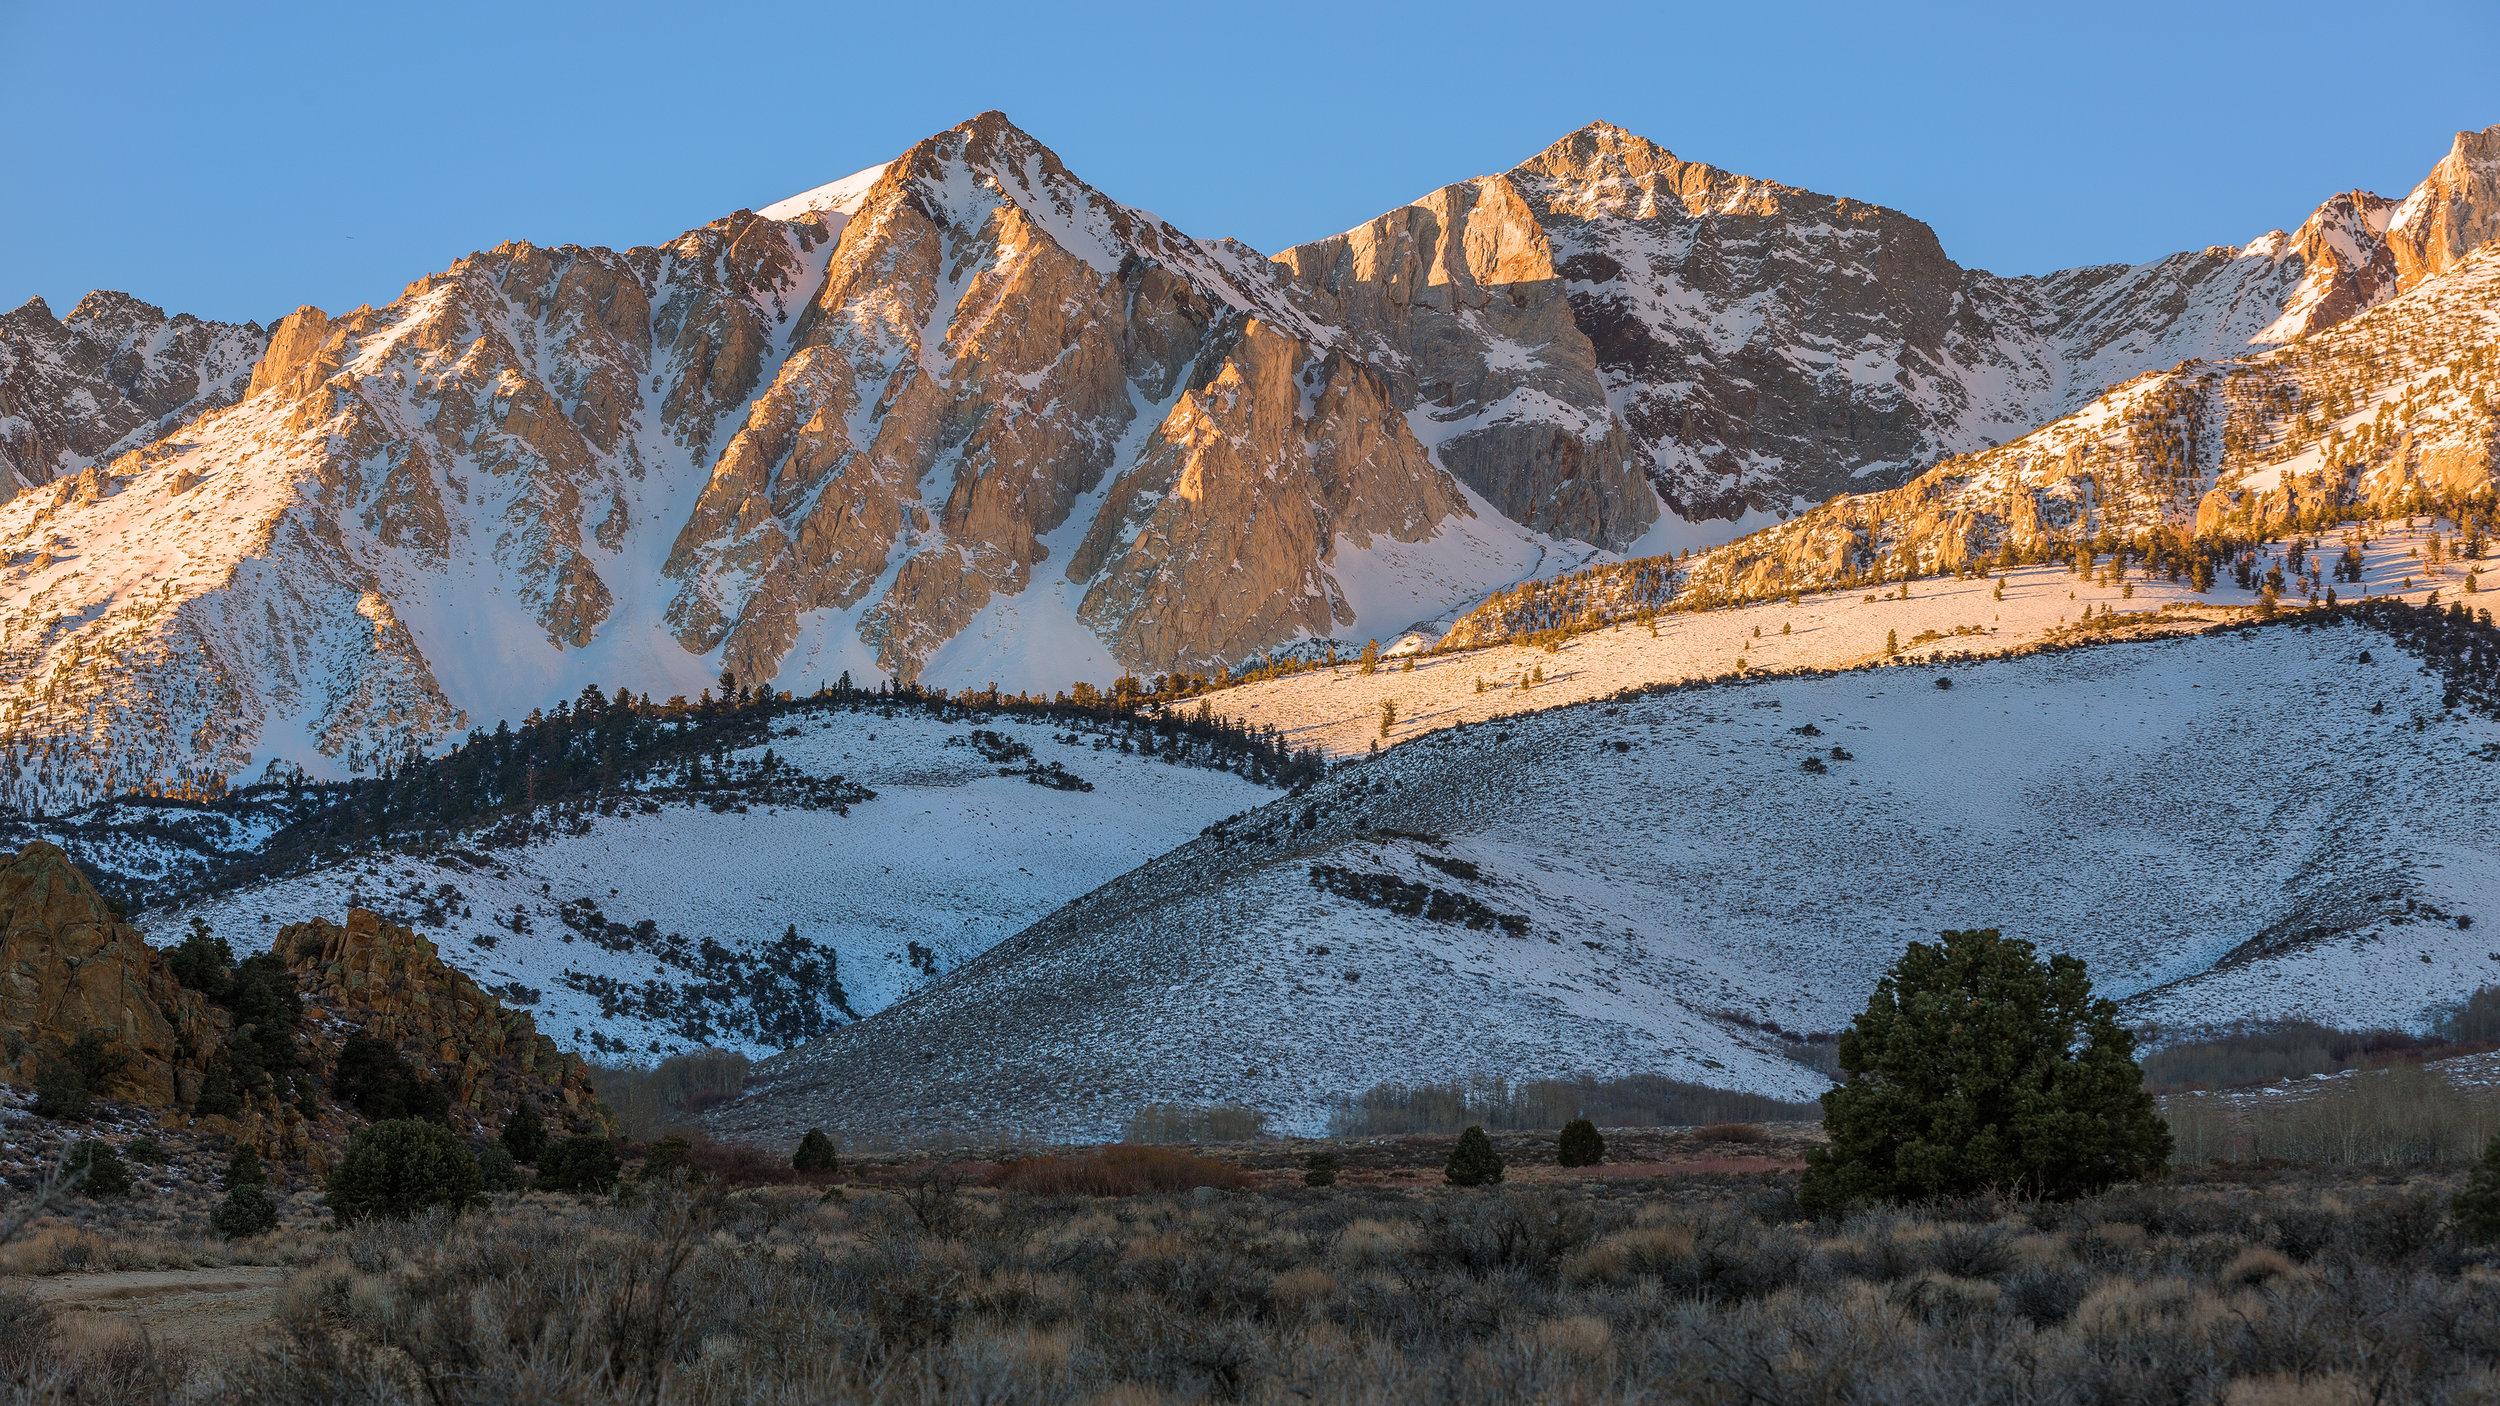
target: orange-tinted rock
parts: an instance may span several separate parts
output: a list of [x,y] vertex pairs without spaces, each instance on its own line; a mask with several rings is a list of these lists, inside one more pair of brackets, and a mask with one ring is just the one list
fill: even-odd
[[510,1011],[468,977],[442,963],[433,942],[364,909],[350,909],[344,927],[322,919],[282,928],[274,946],[295,973],[307,1005],[308,1041],[326,1069],[346,1035],[359,1032],[394,1043],[412,1061],[441,1082],[451,1097],[455,1119],[491,1133],[520,1101],[531,1101],[558,1124],[605,1125],[606,1112],[594,1103],[584,1062],[539,1033],[527,1012]]
[[537,1032],[534,1022],[442,963],[432,943],[363,909],[351,910],[343,927],[321,919],[283,928],[274,947],[294,973],[306,1015],[298,1036],[299,1073],[310,1076],[315,1097],[281,1100],[275,1088],[245,1093],[243,1107],[232,1117],[192,1113],[209,1069],[226,1059],[234,1025],[227,1011],[176,982],[167,955],[150,946],[138,929],[114,917],[101,896],[59,848],[35,842],[0,867],[0,1032],[7,1040],[0,1076],[23,1088],[45,1061],[63,1058],[82,1034],[96,1033],[118,1066],[97,1091],[102,1097],[252,1143],[271,1155],[325,1164],[357,1122],[356,1115],[320,1097],[345,1037],[360,1031],[391,1042],[451,1095],[453,1125],[466,1136],[491,1135],[520,1102],[534,1103],[559,1129],[605,1131],[613,1120],[592,1094],[584,1063]]
[[184,1072],[204,1069],[207,1052],[222,1046],[230,1022],[200,995],[180,988],[160,957],[135,927],[114,918],[101,897],[60,848],[40,842],[29,845],[0,869],[0,1030],[7,1038],[5,1068],[10,1083],[30,1085],[40,1062],[63,1056],[81,1035],[95,1032],[123,1062],[98,1092],[111,1099],[143,1105],[172,1104],[182,1089]]

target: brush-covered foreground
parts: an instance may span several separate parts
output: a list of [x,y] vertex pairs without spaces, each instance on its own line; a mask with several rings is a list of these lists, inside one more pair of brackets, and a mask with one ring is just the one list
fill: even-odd
[[2444,1219],[2453,1177],[2274,1173],[2126,1188],[2068,1205],[1977,1204],[1804,1221],[1787,1175],[1555,1179],[1476,1190],[1282,1187],[1114,1198],[1020,1194],[966,1186],[931,1172],[880,1187],[652,1191],[624,1205],[528,1195],[458,1221],[371,1225],[332,1236],[327,1252],[279,1293],[273,1321],[230,1356],[127,1336],[66,1338],[22,1291],[0,1294],[0,1368],[20,1399],[174,1401],[1162,1402],[2067,1402],[2296,1403],[2489,1401],[2500,1395],[2500,1253],[2465,1245]]

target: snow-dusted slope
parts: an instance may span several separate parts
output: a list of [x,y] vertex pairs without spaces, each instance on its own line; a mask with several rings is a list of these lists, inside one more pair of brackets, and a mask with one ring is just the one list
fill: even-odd
[[883,163],[760,208],[756,213],[766,218],[778,220],[798,220],[812,213],[828,217],[828,228],[838,235],[841,223],[857,212],[891,163]]
[[[1890,644],[1909,662],[2022,653],[2091,632],[2174,633],[2245,618],[2262,597],[2262,571],[2287,569],[2284,550],[2276,548],[2255,564],[2250,587],[2221,575],[2205,591],[2141,568],[2080,575],[2065,565],[2012,567],[1990,578],[1935,577],[1888,586],[1874,596],[1845,591],[1633,620],[1539,644],[1504,642],[1445,652],[1424,652],[1420,638],[1390,651],[1379,672],[1367,676],[1351,661],[1222,689],[1205,700],[1215,712],[1250,728],[1273,728],[1289,743],[1343,757],[1435,732],[1609,697],[1624,690],[1658,685],[1863,667],[1887,662]],[[2348,597],[2456,600],[2468,574],[2490,566],[2487,558],[2465,556],[2449,524],[2426,520],[2412,530],[2394,526],[2356,545],[2360,578],[2339,583]],[[2304,559],[2323,571],[2339,553],[2331,549]],[[1383,703],[1395,710],[1385,735],[1381,729]],[[2433,540],[2453,544],[2432,560]]]
[[691,232],[667,247],[626,252],[505,245],[414,285],[392,306],[331,319],[305,308],[277,326],[245,400],[134,453],[0,505],[0,731],[9,739],[6,786],[14,804],[56,804],[144,786],[212,786],[283,761],[329,777],[364,772],[377,757],[445,743],[469,723],[515,718],[593,682],[667,694],[696,692],[718,672],[664,635],[652,583],[691,500],[687,474],[789,343],[789,308],[803,300],[828,252],[816,226],[742,218]]
[[[778,760],[814,776],[839,775],[878,793],[843,815],[821,809],[673,804],[600,817],[522,846],[448,850],[418,858],[388,850],[141,916],[153,941],[172,943],[199,917],[243,953],[263,949],[283,925],[370,906],[434,939],[448,963],[531,1010],[541,1030],[572,1048],[648,1057],[706,1044],[764,1053],[792,1041],[780,1032],[871,1013],[976,957],[1005,935],[1206,826],[1275,794],[1231,774],[1124,752],[1110,734],[998,719],[977,726],[1090,783],[1090,792],[1039,785],[1007,775],[971,741],[975,725],[864,710],[812,714],[768,743]],[[822,981],[802,991],[787,969],[831,950]]]
[[[1148,1102],[1247,1103],[1309,1129],[1331,1099],[1380,1082],[1646,1072],[1799,1096],[1821,1080],[1781,1055],[1779,1034],[1842,1027],[1905,942],[1946,927],[1991,926],[2088,959],[2099,987],[2168,1022],[2295,1015],[2350,1024],[2404,1023],[2500,974],[2490,936],[2459,924],[2500,905],[2500,849],[2491,844],[2500,726],[2443,712],[2441,683],[2377,630],[2349,624],[2108,645],[1959,667],[1882,670],[1702,688],[1562,709],[1427,736],[1201,838],[1078,900],[907,1002],[762,1066],[757,1091],[716,1117],[725,1135],[782,1136],[811,1124],[867,1135],[987,1130],[1077,1138],[1109,1136]],[[1455,922],[1394,913],[1345,895],[1378,876],[1443,892]],[[2216,968],[2254,938],[2288,933],[2276,955]]]

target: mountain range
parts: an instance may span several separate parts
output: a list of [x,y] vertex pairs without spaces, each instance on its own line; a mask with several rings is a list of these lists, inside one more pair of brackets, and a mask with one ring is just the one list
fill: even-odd
[[417,281],[384,308],[298,309],[267,327],[205,323],[100,292],[58,320],[38,300],[0,320],[0,786],[21,810],[139,790],[199,794],[266,774],[354,775],[598,685],[666,697],[736,680],[806,688],[840,675],[1041,690],[1116,673],[1208,673],[1301,645],[1442,629],[1503,589],[1781,526],[1803,533],[1835,495],[1914,491],[1941,463],[2042,464],[2041,433],[2148,374],[2216,378],[2180,365],[2241,365],[2442,285],[2500,230],[2500,128],[2465,134],[2406,199],[2336,194],[2294,231],[2152,261],[2011,278],[1959,267],[1911,216],[1694,164],[1620,128],[1592,123],[1508,171],[1447,186],[1352,230],[1274,255],[1191,235],[1086,185],[1035,139],[989,112],[845,180],[633,250],[503,244]]

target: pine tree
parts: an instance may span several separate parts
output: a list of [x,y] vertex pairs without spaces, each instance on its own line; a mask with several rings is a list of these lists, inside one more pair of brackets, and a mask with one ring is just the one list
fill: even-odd
[[229,1066],[224,1060],[212,1063],[204,1077],[201,1090],[194,1104],[194,1111],[205,1116],[230,1116],[240,1111],[241,1099],[235,1087]]
[[489,1146],[478,1153],[477,1158],[482,1190],[490,1193],[509,1192],[525,1189],[526,1181],[510,1149],[498,1143]]
[[1885,649],[1888,656],[1897,656],[1899,652],[1897,630],[1888,630]]
[[838,1157],[834,1143],[821,1129],[810,1128],[803,1137],[794,1154],[792,1165],[798,1172],[812,1174],[828,1174],[838,1171]]
[[331,1171],[325,1187],[332,1215],[342,1225],[365,1218],[404,1219],[438,1205],[454,1215],[482,1203],[482,1178],[476,1159],[467,1147],[442,1123],[420,1119],[394,1119],[377,1122],[356,1131],[340,1163]]
[[1445,1178],[1453,1185],[1469,1187],[1497,1183],[1503,1179],[1504,1165],[1481,1127],[1471,1125],[1463,1131],[1445,1167]]
[[610,1139],[593,1135],[576,1135],[550,1145],[543,1153],[538,1171],[537,1185],[545,1190],[602,1193],[614,1188],[622,1167],[614,1144]]
[[1335,1152],[1323,1150],[1311,1154],[1305,1159],[1304,1185],[1315,1187],[1334,1186],[1340,1167],[1340,1160]]
[[2452,1199],[2452,1213],[2457,1224],[2468,1240],[2478,1244],[2500,1243],[2500,1135],[2495,1135],[2486,1148],[2479,1162]]
[[82,1193],[93,1198],[119,1197],[128,1194],[132,1185],[132,1175],[111,1144],[91,1138],[74,1143],[63,1164],[67,1172],[78,1179],[77,1186]]
[[231,1239],[264,1233],[277,1227],[279,1218],[277,1205],[266,1185],[266,1176],[258,1153],[249,1143],[238,1143],[230,1155],[222,1178],[226,1194],[211,1214],[211,1227]]
[[276,1228],[280,1219],[274,1198],[264,1185],[244,1184],[231,1189],[212,1211],[210,1219],[212,1228],[229,1239],[242,1238],[267,1232]]
[[682,1182],[687,1185],[701,1183],[704,1174],[693,1162],[693,1144],[685,1134],[673,1133],[656,1140],[647,1150],[643,1165],[636,1178],[639,1182],[654,1183]]
[[1945,931],[1940,944],[1912,943],[1838,1045],[1846,1082],[1823,1095],[1828,1146],[1812,1153],[1798,1193],[1810,1210],[1834,1212],[1861,1201],[1964,1197],[1994,1192],[2050,1199],[2069,1198],[2159,1171],[2169,1160],[2173,1139],[2154,1107],[2114,1001],[2093,997],[2085,963],[2068,955],[2039,960],[2032,945],[1991,930]]
[[1557,1150],[1558,1164],[1564,1167],[1581,1167],[1597,1165],[1603,1161],[1605,1149],[1603,1139],[1590,1119],[1580,1118],[1571,1121],[1561,1130]]
[[535,1165],[547,1145],[547,1137],[543,1123],[533,1104],[525,1100],[514,1111],[507,1120],[500,1136],[500,1142],[512,1155],[516,1162],[525,1165]]
[[1358,669],[1359,674],[1370,675],[1377,671],[1380,652],[1377,639],[1368,641],[1359,658]]

